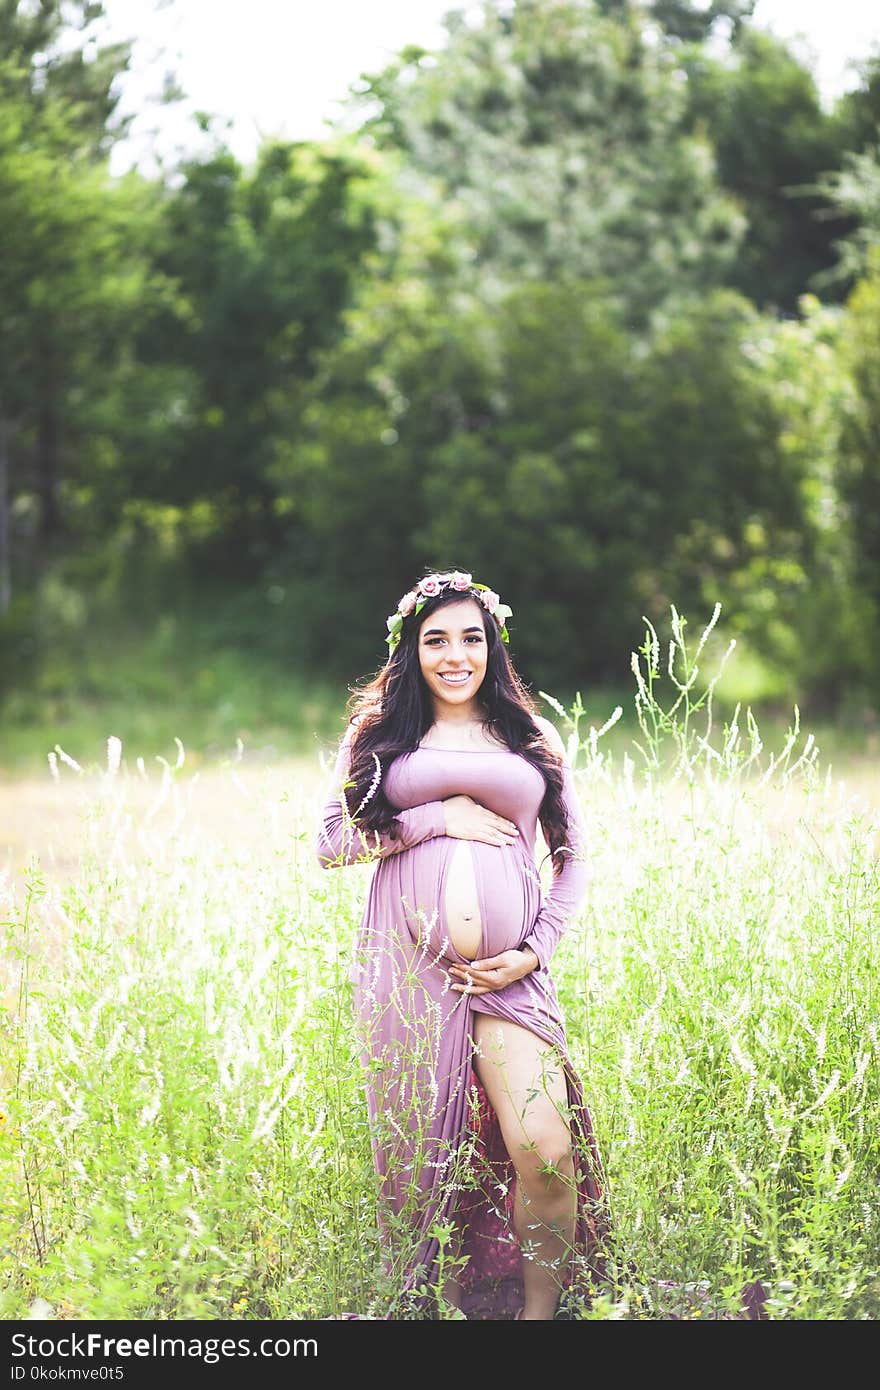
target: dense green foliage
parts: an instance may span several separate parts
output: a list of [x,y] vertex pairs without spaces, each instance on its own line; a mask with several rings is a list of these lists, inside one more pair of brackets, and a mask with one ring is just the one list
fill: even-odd
[[77,684],[100,626],[104,645],[192,629],[188,616],[203,610],[221,648],[239,644],[298,676],[352,677],[377,665],[384,652],[382,618],[422,566],[460,565],[491,581],[513,608],[513,654],[536,684],[621,680],[618,636],[666,609],[722,603],[726,629],[748,640],[760,694],[869,705],[880,671],[872,629],[880,599],[877,470],[880,399],[877,386],[880,58],[864,54],[857,86],[827,111],[797,54],[753,25],[749,0],[697,6],[684,0],[524,0],[449,19],[447,43],[434,55],[413,47],[359,84],[360,127],[317,144],[267,143],[246,168],[216,139],[207,153],[163,174],[110,178],[107,155],[124,127],[115,113],[126,48],[96,49],[89,32],[101,5],[7,4],[0,9],[0,692],[24,710],[30,691]]
[[836,263],[833,242],[837,229],[829,217],[828,196],[813,185],[826,171],[839,168],[847,148],[838,122],[822,108],[814,79],[781,41],[759,31],[744,30],[736,46],[734,63],[708,57],[701,48],[687,61],[690,119],[710,137],[715,153],[719,180],[747,211],[748,227],[727,281],[761,306],[795,313],[802,290]]

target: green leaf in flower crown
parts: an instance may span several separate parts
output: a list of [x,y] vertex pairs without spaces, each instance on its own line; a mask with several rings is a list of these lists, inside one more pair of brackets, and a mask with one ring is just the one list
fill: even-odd
[[495,618],[503,625],[508,617],[513,616],[513,611],[508,605],[499,603],[496,608],[494,614]]
[[505,625],[501,629],[500,634],[501,640],[508,644],[509,641],[509,634]]
[[388,618],[387,623],[388,628],[391,633],[396,633],[401,630],[403,622],[403,616],[398,612]]
[[424,606],[426,599],[422,599],[417,602],[415,608],[415,614],[418,615]]

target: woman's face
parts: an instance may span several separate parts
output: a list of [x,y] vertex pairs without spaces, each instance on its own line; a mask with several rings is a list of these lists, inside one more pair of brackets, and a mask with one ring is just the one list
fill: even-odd
[[435,713],[450,712],[454,709],[462,713],[468,705],[475,704],[475,698],[486,674],[487,662],[487,646],[480,605],[473,599],[464,599],[460,602],[444,605],[423,621],[419,634],[418,651],[421,672],[433,700]]

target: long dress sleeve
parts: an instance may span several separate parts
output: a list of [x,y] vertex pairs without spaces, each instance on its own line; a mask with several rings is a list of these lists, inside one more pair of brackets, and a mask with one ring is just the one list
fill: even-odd
[[570,767],[563,765],[563,797],[569,825],[566,848],[560,851],[564,856],[564,866],[560,873],[553,875],[549,890],[544,899],[529,936],[523,941],[522,948],[530,948],[538,958],[540,970],[547,966],[566,928],[584,900],[588,884],[588,870],[586,862],[586,827]]
[[436,800],[397,812],[395,817],[398,833],[361,830],[353,821],[348,809],[343,790],[349,772],[349,754],[352,732],[350,727],[340,746],[333,774],[334,790],[324,805],[318,828],[316,850],[318,861],[322,868],[338,867],[398,853],[432,837],[445,835],[446,829],[443,801]]

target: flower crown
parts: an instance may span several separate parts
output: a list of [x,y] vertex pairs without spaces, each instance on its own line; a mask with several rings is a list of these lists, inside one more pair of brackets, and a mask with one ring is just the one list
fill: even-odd
[[396,612],[387,618],[389,654],[394,651],[399,643],[404,619],[414,612],[417,616],[428,599],[434,597],[447,588],[465,594],[470,592],[499,623],[501,640],[508,644],[509,636],[505,623],[514,611],[508,606],[501,603],[499,595],[485,585],[474,582],[470,573],[454,571],[450,573],[433,573],[420,580],[416,587],[406,593],[399,601]]

